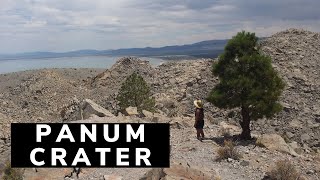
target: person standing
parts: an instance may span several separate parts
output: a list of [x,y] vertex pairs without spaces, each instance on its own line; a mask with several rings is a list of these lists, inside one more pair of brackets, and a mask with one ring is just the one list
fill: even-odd
[[196,128],[197,134],[197,139],[201,141],[204,139],[204,134],[203,130],[204,124],[204,113],[203,104],[201,100],[195,100],[194,102],[195,108],[196,106],[195,113],[195,120],[194,127]]

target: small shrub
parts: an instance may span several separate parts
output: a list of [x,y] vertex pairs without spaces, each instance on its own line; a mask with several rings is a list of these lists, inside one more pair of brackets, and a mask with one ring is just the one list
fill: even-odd
[[276,161],[276,165],[274,169],[267,174],[269,179],[274,180],[306,180],[301,175],[296,169],[294,165],[289,162],[291,161],[285,160],[281,160],[277,162]]
[[241,155],[231,140],[225,140],[224,142],[224,146],[219,148],[217,151],[218,155],[217,160],[218,161],[225,159],[231,158],[235,160],[239,160],[242,156]]
[[3,170],[3,180],[22,180],[23,178],[23,172],[19,169],[11,168],[11,163],[8,161],[5,166]]
[[234,111],[230,111],[227,115],[228,118],[234,118],[236,116],[236,112]]
[[260,147],[265,148],[265,145],[261,142],[260,138],[258,138],[255,143],[256,146]]
[[125,82],[123,82],[123,83],[116,98],[118,102],[118,106],[120,107],[120,112],[124,112],[125,108],[130,107],[128,106],[137,107],[138,113],[142,113],[142,110],[147,110],[151,112],[155,111],[154,106],[155,108],[155,99],[151,97],[151,93],[150,88],[147,83],[143,78],[143,77],[136,73],[133,73],[133,74],[126,78]]

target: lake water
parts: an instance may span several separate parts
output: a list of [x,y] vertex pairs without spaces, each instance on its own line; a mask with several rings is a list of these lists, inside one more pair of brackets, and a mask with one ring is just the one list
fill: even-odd
[[[0,60],[0,74],[12,72],[15,72],[35,69],[50,68],[105,68],[109,68],[121,57],[103,56],[90,56],[86,57],[67,57],[59,58],[37,59],[33,59],[11,60]],[[161,59],[155,58],[151,58],[148,57],[144,58],[139,58],[143,60],[149,60],[152,65],[156,66],[166,61]]]

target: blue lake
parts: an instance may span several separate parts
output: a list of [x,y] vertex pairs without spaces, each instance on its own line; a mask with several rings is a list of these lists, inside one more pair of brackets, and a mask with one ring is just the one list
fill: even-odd
[[[105,68],[109,68],[121,57],[105,56],[90,56],[86,57],[68,57],[58,58],[38,59],[34,59],[4,60],[0,60],[0,74],[12,72],[15,72],[35,69],[50,68]],[[148,57],[144,58],[139,58],[143,60],[149,60],[152,65],[156,66],[166,61],[161,59],[155,58],[151,58]]]

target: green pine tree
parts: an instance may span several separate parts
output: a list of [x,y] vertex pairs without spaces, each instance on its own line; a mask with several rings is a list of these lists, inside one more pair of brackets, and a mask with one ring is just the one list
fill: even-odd
[[276,113],[282,110],[282,106],[278,102],[280,96],[284,88],[285,84],[271,65],[271,58],[260,53],[257,44],[259,39],[252,33],[241,31],[228,42],[219,58],[218,62],[213,64],[213,74],[219,78],[219,83],[210,93],[207,100],[219,108],[230,109],[240,107],[242,119],[240,123],[242,130],[240,137],[243,139],[251,139],[250,124],[251,120],[256,120],[263,117],[270,118]]
[[122,85],[117,97],[118,105],[120,107],[120,111],[124,111],[127,107],[131,106],[132,107],[137,107],[139,113],[141,113],[143,109],[144,110],[148,110],[149,111],[154,112],[155,102],[154,98],[151,98],[151,94],[150,89],[148,85],[141,75],[136,74],[138,73],[134,73],[128,77]]

